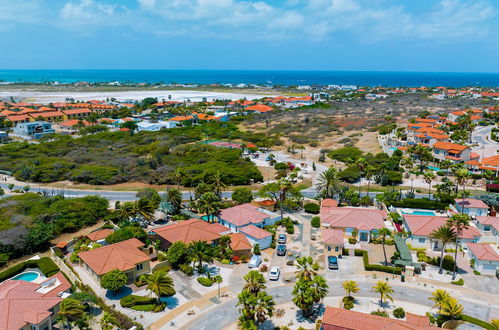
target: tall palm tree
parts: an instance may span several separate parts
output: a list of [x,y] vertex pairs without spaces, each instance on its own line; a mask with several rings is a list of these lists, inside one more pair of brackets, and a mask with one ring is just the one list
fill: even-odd
[[212,191],[212,189],[211,185],[208,184],[203,181],[200,181],[194,190],[195,199],[197,200],[198,199],[204,194],[208,192]]
[[359,196],[361,192],[361,188],[362,176],[366,175],[365,174],[365,170],[368,165],[368,164],[365,158],[361,157],[360,156],[357,160],[356,164],[358,168],[360,173],[359,182]]
[[435,174],[431,171],[425,171],[423,175],[425,182],[429,184],[428,198],[431,199],[431,184],[432,182],[435,178]]
[[214,213],[215,215],[220,209],[220,200],[218,196],[213,192],[207,192],[201,196],[197,202],[197,206],[198,210],[199,211],[206,214],[209,222],[213,220]]
[[348,297],[351,297],[351,293],[356,293],[360,291],[356,281],[351,280],[347,280],[342,283],[342,285]]
[[134,216],[135,212],[134,207],[134,203],[132,202],[128,202],[121,204],[117,210],[119,217],[119,219],[124,220],[129,220]]
[[443,270],[442,269],[444,254],[446,244],[447,244],[456,240],[456,234],[453,228],[447,225],[442,225],[442,226],[436,229],[432,232],[430,234],[430,238],[434,239],[439,240],[442,242],[442,249],[441,253],[439,269],[439,273],[442,274]]
[[178,189],[180,188],[180,184],[185,174],[181,168],[176,168],[174,172],[173,171],[173,176]]
[[447,225],[455,230],[456,236],[456,246],[454,260],[454,267],[452,279],[454,280],[456,276],[457,266],[457,253],[459,245],[459,238],[462,237],[463,231],[468,228],[470,223],[468,214],[456,214],[447,219]]
[[369,196],[370,182],[370,180],[373,176],[375,172],[375,167],[371,165],[367,165],[364,172],[365,173],[364,175],[367,180],[368,180],[367,187],[367,196]]
[[58,316],[66,325],[68,329],[71,329],[71,321],[77,319],[82,318],[85,313],[84,306],[80,301],[73,298],[68,297],[61,302],[59,311]]
[[157,302],[159,305],[161,296],[171,296],[175,294],[174,283],[172,278],[164,271],[154,271],[151,275],[147,277],[147,289],[154,293],[157,298]]
[[231,238],[231,237],[227,235],[224,235],[220,237],[218,241],[219,246],[222,248],[223,254],[230,248]]
[[312,314],[312,309],[314,305],[315,301],[315,297],[313,297],[311,288],[310,281],[299,280],[295,283],[292,294],[293,296],[292,300],[295,305],[302,310],[304,316],[307,317]]
[[152,219],[155,209],[155,207],[152,201],[150,200],[143,199],[139,199],[133,204],[133,208],[134,216],[141,216],[145,219],[148,220]]
[[439,314],[441,314],[442,308],[442,306],[445,300],[449,298],[450,296],[448,292],[442,289],[437,289],[436,291],[432,292],[432,296],[428,299],[434,302],[434,307],[438,307],[439,309]]
[[326,297],[329,290],[329,286],[327,284],[325,279],[321,276],[315,275],[312,279],[311,285],[311,289],[312,295],[314,298],[315,303],[319,303],[324,297]]
[[329,169],[321,173],[318,179],[316,186],[317,195],[323,198],[333,198],[337,194],[339,182],[338,174],[338,170],[335,168],[329,168]]
[[253,270],[249,272],[244,276],[245,283],[243,288],[244,290],[248,290],[251,294],[256,295],[261,291],[266,289],[266,284],[265,286],[266,281],[264,277],[260,272],[256,270]]
[[202,273],[203,269],[202,264],[204,262],[211,262],[212,260],[211,246],[205,242],[203,241],[195,241],[191,243],[190,244],[188,249],[190,257],[193,262],[198,262],[198,273]]
[[381,305],[386,304],[387,300],[389,300],[393,302],[393,299],[390,294],[394,292],[393,288],[386,282],[384,281],[378,281],[376,285],[372,287],[372,291],[380,294],[380,299]]
[[178,214],[181,208],[182,204],[182,194],[179,189],[171,188],[167,189],[165,198],[166,198],[167,203],[168,201],[172,206],[175,214]]
[[212,175],[210,181],[214,191],[216,195],[217,195],[220,199],[222,195],[222,191],[224,191],[227,187],[226,183],[223,181],[222,174],[220,171],[218,171]]
[[[455,178],[457,186],[461,185],[462,187],[462,194],[463,202],[465,202],[466,198],[466,193],[465,186],[467,181],[470,177],[470,174],[467,168],[460,168],[456,170],[455,174]],[[461,210],[461,213],[464,213],[464,205]]]
[[256,295],[255,300],[254,310],[257,322],[262,324],[268,318],[273,316],[273,314],[275,303],[272,296],[263,291],[261,291]]
[[385,247],[386,237],[390,237],[393,235],[390,229],[389,229],[385,227],[379,229],[377,233],[378,236],[382,238],[381,239],[383,250],[385,262],[384,264],[386,265],[388,264],[387,260],[386,251]]
[[448,173],[448,171],[447,170],[451,168],[453,163],[449,160],[445,159],[447,160],[443,160],[439,165],[439,168],[443,170],[445,170],[445,177],[447,177]]
[[297,267],[299,270],[295,272],[297,279],[301,279],[303,280],[310,281],[311,280],[313,276],[317,275],[317,270],[316,272],[313,268],[317,267],[313,260],[313,258],[309,256],[310,257],[301,257],[296,260],[297,262]]
[[441,306],[441,312],[440,310],[441,315],[447,316],[451,318],[452,319],[456,319],[461,315],[462,315],[463,310],[463,306],[462,305],[458,303],[457,299],[454,298],[449,296],[448,298],[444,300],[442,305]]

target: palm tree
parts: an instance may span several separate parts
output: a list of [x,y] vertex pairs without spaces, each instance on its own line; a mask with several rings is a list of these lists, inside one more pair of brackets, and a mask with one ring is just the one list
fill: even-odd
[[447,225],[442,225],[442,226],[436,229],[430,234],[430,238],[434,239],[439,240],[442,242],[442,248],[440,260],[439,270],[439,274],[442,274],[443,270],[442,269],[444,253],[446,244],[447,244],[456,240],[456,234],[453,228]]
[[222,178],[222,174],[220,171],[216,171],[211,178],[211,185],[213,188],[216,195],[220,198],[221,198],[222,191],[226,189],[227,187],[226,183],[224,183]]
[[451,168],[453,163],[449,160],[445,159],[447,160],[443,160],[439,165],[439,168],[443,170],[445,170],[445,177],[447,177],[448,173],[447,169]]
[[151,275],[147,277],[147,289],[154,293],[157,298],[157,304],[160,304],[160,296],[171,296],[175,294],[174,283],[172,278],[164,271],[154,271]]
[[231,238],[231,237],[227,235],[224,235],[220,237],[218,241],[219,246],[222,248],[223,254],[230,248]]
[[454,267],[452,279],[454,280],[456,276],[457,266],[457,253],[459,242],[459,238],[462,237],[463,231],[468,228],[469,224],[470,224],[469,220],[469,216],[466,214],[456,214],[447,219],[447,225],[455,230],[456,236],[456,246],[454,260]]
[[[463,202],[465,202],[466,197],[466,193],[465,186],[467,181],[470,177],[470,173],[469,173],[468,169],[464,168],[460,168],[455,171],[456,182],[457,186],[461,185],[462,187],[462,194]],[[461,209],[461,213],[464,213],[464,205]]]
[[314,263],[313,258],[309,256],[310,257],[301,257],[296,260],[297,264],[297,266],[299,270],[295,272],[297,279],[307,280],[307,281],[311,280],[313,276],[317,275],[317,270],[316,272],[313,268],[317,267],[316,263]]
[[356,293],[360,291],[356,281],[350,280],[346,280],[348,281],[344,281],[342,285],[348,297],[351,297],[351,293]]
[[209,262],[211,262],[212,258],[211,247],[210,245],[203,241],[195,241],[191,243],[190,244],[188,249],[190,257],[193,262],[198,262],[198,272],[201,273],[203,269],[202,264],[204,261]]
[[212,191],[212,189],[211,185],[208,184],[203,181],[200,181],[194,190],[195,199],[197,200],[198,199],[205,193]]
[[385,247],[386,238],[387,236],[391,236],[393,235],[391,231],[387,228],[385,227],[378,230],[377,235],[381,237],[382,244],[385,262],[385,266],[388,264],[387,259]]
[[494,319],[490,321],[491,325],[492,323],[493,329],[499,330],[499,319]]
[[85,313],[84,307],[82,303],[78,300],[69,297],[65,299],[61,302],[59,311],[58,316],[66,325],[68,329],[71,329],[71,320],[78,319],[82,317]]
[[444,300],[442,306],[441,304],[441,309],[440,314],[446,316],[450,317],[452,319],[456,319],[461,315],[463,310],[463,306],[462,305],[458,303],[457,299],[454,298],[449,296],[448,298]]
[[361,157],[359,157],[356,163],[360,173],[359,182],[359,196],[361,192],[361,188],[362,176],[366,175],[365,174],[365,170],[368,165],[368,164],[365,158]]
[[449,298],[450,296],[448,292],[442,289],[438,289],[432,293],[432,296],[428,299],[431,300],[434,302],[434,307],[438,307],[439,309],[439,314],[441,314],[442,306],[445,300]]
[[302,310],[304,316],[307,317],[312,314],[312,310],[315,300],[316,299],[312,296],[310,281],[299,280],[295,283],[292,294],[293,296],[292,300],[295,305]]
[[155,210],[155,206],[151,200],[142,199],[138,199],[133,205],[133,210],[134,216],[141,216],[145,219],[148,220],[152,219]]
[[431,183],[435,178],[435,174],[431,171],[425,171],[423,175],[425,182],[429,184],[428,198],[431,199]]
[[243,289],[248,291],[252,294],[256,296],[260,291],[265,290],[266,286],[266,284],[265,286],[266,281],[264,277],[260,272],[256,270],[253,270],[249,272],[244,276],[245,283]]
[[338,172],[337,168],[330,168],[319,175],[317,186],[316,187],[317,195],[323,198],[332,198],[336,195],[338,188],[339,183]]
[[273,314],[275,303],[273,299],[270,295],[263,291],[261,291],[256,295],[255,300],[254,311],[256,315],[256,319],[258,323],[262,323],[268,318],[273,316]]
[[370,182],[370,180],[373,176],[375,172],[375,167],[371,165],[367,165],[365,169],[364,175],[367,180],[368,180],[367,189],[367,196],[369,196]]
[[488,186],[487,184],[491,183],[495,175],[493,171],[489,170],[485,170],[483,173],[483,176],[485,180],[486,191],[488,191]]
[[174,172],[173,171],[173,176],[178,189],[180,188],[180,184],[185,174],[181,168],[176,168]]
[[197,203],[197,207],[199,212],[205,213],[207,215],[208,221],[212,220],[214,214],[218,212],[220,208],[220,201],[218,196],[213,192],[207,192],[200,197]]
[[319,303],[323,298],[327,296],[328,291],[329,287],[326,282],[326,280],[321,276],[317,276],[317,275],[313,277],[311,285],[311,289],[312,295],[314,298],[315,303]]
[[372,291],[380,294],[380,299],[381,305],[386,304],[387,300],[389,300],[393,302],[393,298],[389,295],[395,291],[393,289],[387,282],[383,281],[378,281],[376,285],[372,287]]
[[171,188],[167,189],[165,198],[166,198],[167,203],[168,202],[172,205],[175,214],[178,214],[181,208],[182,204],[182,194],[179,189]]

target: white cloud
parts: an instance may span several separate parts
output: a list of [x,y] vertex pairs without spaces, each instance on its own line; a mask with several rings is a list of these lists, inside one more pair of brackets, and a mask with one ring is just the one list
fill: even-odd
[[84,26],[86,28],[97,28],[101,26],[108,26],[123,25],[131,23],[129,19],[131,13],[130,9],[123,5],[102,3],[94,0],[82,0],[78,1],[70,1],[64,4],[60,12],[61,23],[63,27],[66,27],[72,29],[77,29]]

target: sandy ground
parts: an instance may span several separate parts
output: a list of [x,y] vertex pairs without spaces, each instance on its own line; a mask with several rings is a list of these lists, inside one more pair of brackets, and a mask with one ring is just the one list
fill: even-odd
[[[159,100],[163,99],[168,100],[168,96],[171,95],[171,100],[176,101],[183,101],[187,100],[196,101],[202,101],[204,97],[209,101],[216,99],[228,99],[233,100],[247,98],[248,100],[261,98],[266,95],[261,94],[222,92],[196,91],[163,90],[151,91],[124,91],[102,92],[47,92],[12,90],[14,91],[0,91],[0,98],[7,98],[11,97],[23,99],[23,101],[41,103],[63,102],[67,98],[72,98],[76,100],[86,101],[91,100],[106,100],[106,98],[114,98],[119,101],[132,100],[141,100],[150,97],[155,97]],[[274,94],[269,94],[266,96],[278,96]]]

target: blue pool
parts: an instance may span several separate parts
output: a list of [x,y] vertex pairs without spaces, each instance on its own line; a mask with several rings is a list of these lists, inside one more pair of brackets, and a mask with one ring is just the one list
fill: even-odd
[[432,166],[428,166],[428,169],[435,171],[440,171],[440,168],[438,167]]
[[403,214],[418,215],[433,216],[437,215],[434,212],[430,211],[420,211],[406,212],[402,211]]
[[20,280],[27,281],[31,282],[37,279],[40,275],[36,272],[25,272],[20,274],[19,274],[12,278],[10,279],[15,280]]

